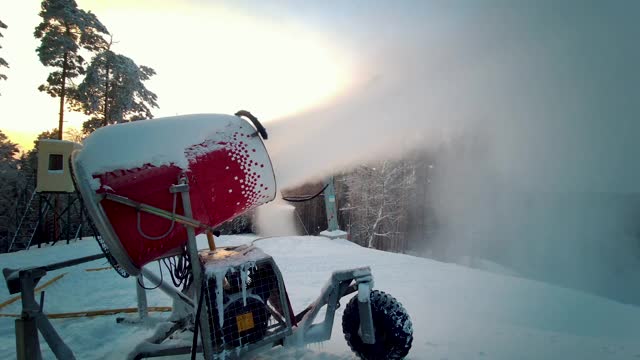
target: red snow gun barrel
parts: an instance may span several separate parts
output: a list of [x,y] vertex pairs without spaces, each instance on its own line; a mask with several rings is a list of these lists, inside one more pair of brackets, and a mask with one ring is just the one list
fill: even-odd
[[[73,175],[88,212],[108,251],[119,266],[132,275],[138,275],[142,266],[155,260],[181,253],[188,239],[185,224],[190,224],[199,234],[275,198],[276,190],[273,167],[261,137],[266,138],[266,131],[254,116],[244,110],[234,116],[214,114],[187,115],[132,122],[104,127],[97,130],[84,141],[83,147],[72,154]],[[181,196],[175,189],[180,184],[188,186],[188,196],[193,216],[185,216],[185,208]],[[241,117],[248,117],[254,126]]]

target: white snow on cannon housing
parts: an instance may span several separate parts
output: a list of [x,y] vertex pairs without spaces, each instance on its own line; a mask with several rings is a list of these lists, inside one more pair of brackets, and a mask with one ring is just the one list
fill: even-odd
[[[88,174],[94,175],[121,169],[130,169],[148,165],[156,166],[173,165],[183,169],[188,170],[190,158],[221,148],[216,146],[200,147],[193,147],[211,139],[222,141],[229,141],[235,130],[243,134],[252,134],[257,131],[248,123],[235,116],[223,114],[194,114],[138,121],[104,127],[97,130],[83,142],[83,148],[78,155],[77,160],[82,163]],[[94,190],[100,187],[99,180],[95,179],[91,185]],[[261,154],[267,160],[268,154]]]

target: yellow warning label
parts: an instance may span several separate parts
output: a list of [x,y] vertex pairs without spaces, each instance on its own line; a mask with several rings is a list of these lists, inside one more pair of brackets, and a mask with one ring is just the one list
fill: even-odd
[[250,312],[237,316],[236,315],[236,320],[238,331],[239,332],[241,332],[249,330],[255,327],[253,317],[251,312]]

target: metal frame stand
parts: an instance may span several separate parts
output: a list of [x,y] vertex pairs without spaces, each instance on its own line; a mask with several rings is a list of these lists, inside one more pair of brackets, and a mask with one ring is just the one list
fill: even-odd
[[45,276],[47,272],[103,258],[105,254],[99,254],[38,267],[18,269],[3,268],[3,274],[10,294],[21,293],[21,300],[22,306],[21,317],[15,321],[16,351],[18,360],[42,360],[38,332],[40,332],[55,355],[57,359],[75,359],[72,351],[63,341],[43,311],[45,293],[41,291],[40,304],[35,299],[35,288],[40,279]]
[[[190,226],[186,226],[188,238],[187,247],[191,261],[190,263],[193,275],[194,297],[193,304],[197,305],[200,298],[203,287],[202,286],[204,280],[202,268],[200,265],[194,227]],[[213,359],[213,354],[212,347],[210,342],[211,336],[210,329],[208,325],[207,311],[201,311],[199,320],[200,326],[200,337],[205,359]],[[189,194],[189,185],[185,176],[180,180],[180,184],[172,186],[170,190],[171,193],[180,193],[185,216],[189,218],[193,218]],[[193,313],[195,317],[196,312]]]
[[136,292],[137,296],[138,314],[140,321],[144,321],[148,316],[148,306],[146,294],[144,287],[144,280],[143,276],[139,275],[136,280]]
[[[335,271],[323,289],[319,297],[296,317],[299,326],[293,331],[291,338],[286,340],[284,345],[294,345],[319,342],[329,340],[331,336],[336,308],[340,306],[339,301],[343,297],[358,291],[358,301],[360,317],[360,327],[361,337],[364,343],[375,344],[375,333],[370,304],[370,293],[373,286],[373,278],[369,267],[364,267],[349,270]],[[313,323],[320,309],[326,305],[326,309],[324,321],[316,324]]]
[[[21,216],[17,214],[18,208],[16,206],[16,228],[9,244],[8,252],[29,249],[33,244],[39,247],[43,244],[49,244],[53,245],[59,241],[66,239],[67,244],[74,239],[79,239],[82,234],[82,228],[84,220],[84,208],[79,200],[81,196],[77,193],[67,192],[68,193],[38,192],[34,190],[31,197],[27,201]],[[54,228],[58,229],[50,230],[48,220],[53,217]],[[72,215],[79,216],[80,221],[72,224]],[[66,204],[61,198],[66,193]]]
[[324,198],[327,222],[327,229],[319,233],[319,235],[333,240],[342,238],[346,240],[348,233],[339,229],[337,205],[336,202],[336,195],[333,175],[325,180]]
[[[191,259],[191,269],[193,276],[193,291],[192,298],[159,279],[155,274],[144,268],[140,269],[138,277],[140,283],[145,277],[174,299],[174,315],[177,307],[186,307],[188,311],[177,312],[184,315],[180,318],[169,321],[158,327],[155,334],[141,343],[128,355],[128,359],[137,359],[172,355],[187,354],[192,351],[203,352],[206,360],[212,360],[215,355],[211,341],[211,331],[209,327],[206,308],[201,310],[199,319],[194,319],[203,287],[204,279],[203,269],[200,264],[195,233],[196,228],[209,228],[193,219],[187,179],[182,177],[177,185],[172,185],[169,190],[173,194],[181,194],[184,216],[172,213],[116,195],[107,194],[103,197],[177,222],[187,227],[187,250]],[[336,310],[342,297],[358,292],[358,298],[360,318],[360,334],[365,343],[371,344],[375,343],[375,334],[370,305],[370,293],[373,286],[371,270],[367,267],[334,272],[318,298],[302,312],[295,316],[296,325],[287,338],[263,346],[273,346],[279,344],[286,346],[296,346],[304,344],[324,341],[330,339]],[[35,299],[35,284],[49,271],[101,258],[104,254],[100,254],[42,267],[16,270],[8,269],[3,270],[10,293],[22,292],[23,311],[21,318],[16,321],[16,343],[19,360],[41,360],[38,338],[38,330],[42,334],[58,359],[74,359],[74,355],[57,333],[42,311],[43,295],[39,305]],[[200,323],[200,345],[194,350],[189,343],[162,344],[176,330],[188,328],[189,323]],[[148,317],[145,289],[137,283],[138,310],[139,322]],[[320,310],[325,305],[326,311],[323,322],[317,324],[313,323]],[[280,279],[280,291],[284,293],[284,285]],[[292,327],[291,321],[287,320],[287,326]]]
[[[66,240],[67,244],[78,235],[79,235],[82,227],[82,222],[79,223],[77,229],[73,230],[71,215],[74,210],[79,212],[80,218],[82,219],[83,208],[79,201],[79,194],[70,192],[64,193],[38,192],[39,204],[38,225],[36,231],[38,235],[36,245],[40,248],[43,243],[53,245],[62,240]],[[47,215],[49,211],[53,211],[53,218],[54,228],[52,232],[47,226]],[[62,200],[62,196],[66,194],[66,204]],[[63,219],[66,213],[66,220]],[[74,205],[78,204],[77,209]],[[53,202],[50,197],[53,196]]]
[[[331,338],[335,314],[341,299],[349,294],[358,293],[358,304],[360,319],[360,334],[364,343],[375,344],[375,330],[372,317],[370,301],[370,293],[373,287],[373,278],[369,266],[334,272],[317,299],[303,311],[294,317],[297,324],[287,337],[280,344],[284,346],[292,346],[325,341]],[[152,272],[143,268],[140,273],[151,282],[159,285],[160,289],[175,299],[173,304],[184,304],[191,309],[191,316],[195,315],[204,277],[198,259],[197,246],[194,229],[202,226],[192,219],[189,190],[186,180],[182,179],[181,184],[172,186],[170,192],[181,194],[184,208],[184,216],[174,215],[187,229],[188,239],[187,247],[191,258],[191,269],[193,273],[194,296],[192,300],[171,286],[163,282]],[[183,318],[158,328],[155,334],[140,344],[129,354],[128,359],[139,359],[191,353],[191,346],[184,344],[167,345],[162,343],[177,329],[185,328],[187,319]],[[210,330],[208,326],[207,311],[203,309],[200,315],[201,333],[200,344],[196,350],[204,352],[205,360],[213,359],[215,355],[212,348]],[[109,196],[108,199],[132,206],[136,206],[150,213],[166,217],[170,215],[156,208],[143,204],[139,204],[124,198]],[[314,320],[323,306],[327,306],[323,322],[314,324]],[[261,347],[252,349],[251,353],[259,351]],[[264,345],[270,347],[276,344]]]
[[134,324],[138,323],[143,322],[148,318],[148,304],[147,299],[146,292],[144,288],[144,277],[141,273],[140,275],[136,276],[136,293],[137,301],[138,317],[117,317],[116,320],[117,323],[123,323]]
[[[192,219],[192,211],[187,180],[184,176],[177,185],[172,185],[169,190],[173,194],[180,194],[184,211],[184,215],[171,214],[171,218],[184,225],[186,229],[188,238],[187,243],[187,248],[191,261],[191,269],[193,276],[194,297],[191,299],[186,295],[157,278],[152,272],[142,268],[138,279],[146,278],[155,284],[160,284],[159,288],[177,301],[193,309],[191,316],[195,317],[198,300],[202,291],[202,285],[204,280],[203,271],[200,265],[195,231],[195,227],[202,227],[202,225]],[[159,328],[155,334],[138,345],[129,355],[128,359],[137,359],[182,354],[186,354],[192,351],[191,346],[172,346],[162,345],[163,341],[178,329],[186,326],[186,319],[179,319],[167,328]],[[192,319],[193,323],[200,322],[200,346],[197,347],[196,352],[203,351],[205,359],[213,359],[214,353],[210,342],[211,336],[210,329],[208,325],[207,311],[203,309],[198,320]],[[132,206],[136,206],[143,210],[159,216],[168,216],[162,210],[146,205],[142,206],[124,199],[106,197],[112,200]],[[139,312],[142,319],[146,306],[146,295],[138,283],[137,290]]]

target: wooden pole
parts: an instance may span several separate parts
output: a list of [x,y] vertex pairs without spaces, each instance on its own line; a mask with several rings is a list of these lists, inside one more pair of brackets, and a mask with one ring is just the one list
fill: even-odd
[[206,236],[208,241],[209,249],[212,251],[216,250],[216,247],[214,237],[211,231],[207,230],[206,232]]

